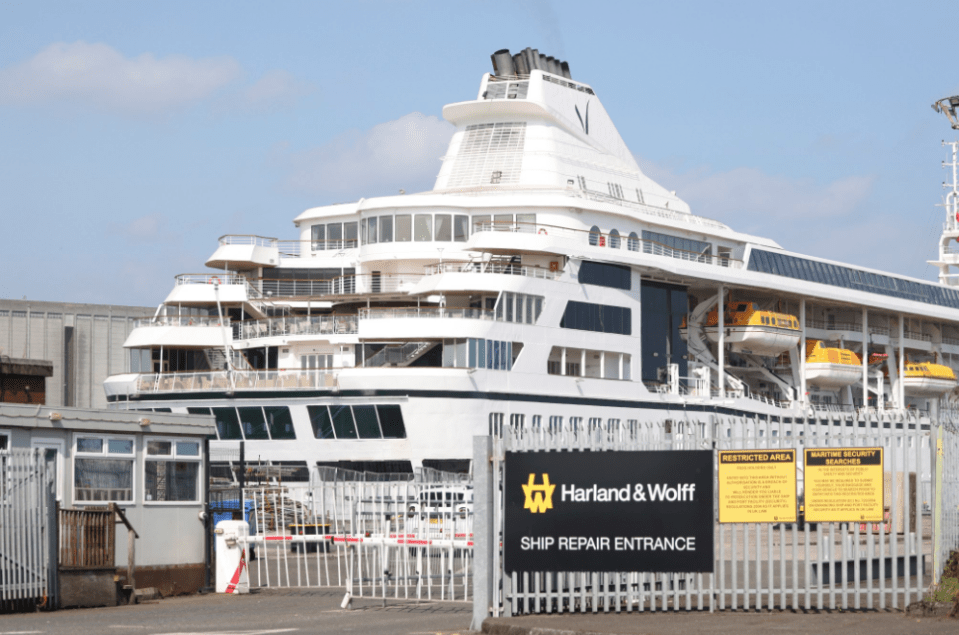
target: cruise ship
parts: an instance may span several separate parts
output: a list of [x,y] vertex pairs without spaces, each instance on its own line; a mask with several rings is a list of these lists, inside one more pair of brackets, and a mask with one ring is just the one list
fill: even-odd
[[[125,343],[132,371],[106,380],[106,396],[115,408],[214,414],[218,425],[213,456],[230,456],[244,440],[247,459],[284,469],[294,481],[318,465],[385,473],[408,473],[420,468],[468,471],[474,435],[499,433],[505,425],[554,432],[586,430],[602,421],[639,428],[653,421],[708,422],[718,417],[790,421],[809,418],[927,423],[952,415],[959,355],[959,188],[956,181],[956,145],[952,144],[953,176],[938,259],[939,284],[788,251],[772,240],[743,234],[716,220],[697,215],[680,197],[644,175],[592,87],[573,78],[566,63],[527,48],[518,54],[497,50],[474,98],[444,106],[443,116],[456,128],[432,189],[312,208],[295,217],[290,238],[224,234],[213,248],[204,272],[180,274],[153,318],[140,322]],[[214,463],[214,474],[229,476],[234,464]]]

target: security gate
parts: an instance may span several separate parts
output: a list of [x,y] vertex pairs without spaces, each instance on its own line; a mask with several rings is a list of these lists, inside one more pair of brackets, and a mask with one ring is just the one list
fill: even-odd
[[55,470],[46,461],[41,450],[11,450],[0,454],[0,573],[0,612],[33,610],[38,607],[55,608],[57,600],[56,577],[56,506],[54,484]]
[[[472,529],[473,515],[472,484],[467,476],[427,470],[411,480],[365,480],[385,475],[320,471],[320,476],[307,487],[281,487],[247,488],[244,495],[249,510],[250,536],[239,540],[247,546],[250,587],[340,587],[351,596],[400,599],[467,600],[471,598]],[[397,478],[407,478],[413,475],[392,475]]]
[[[527,613],[762,608],[820,609],[901,608],[921,598],[951,550],[959,547],[957,516],[959,437],[951,426],[924,430],[915,422],[850,417],[777,419],[707,415],[698,419],[651,422],[594,421],[590,426],[537,427],[507,427],[500,438],[477,438],[474,465],[477,506],[474,629],[490,610],[493,616]],[[713,524],[714,560],[711,572],[601,571],[529,571],[508,573],[503,561],[505,452],[616,452],[626,450],[795,450],[800,494],[804,486],[804,448],[883,448],[884,512],[883,522],[743,523]],[[718,511],[718,486],[712,504]]]

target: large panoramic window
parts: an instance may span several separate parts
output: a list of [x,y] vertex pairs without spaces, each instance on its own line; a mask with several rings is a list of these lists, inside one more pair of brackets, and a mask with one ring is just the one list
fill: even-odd
[[748,270],[818,283],[952,308],[959,308],[959,291],[934,284],[919,282],[861,270],[753,248],[748,265]]
[[320,439],[398,439],[407,438],[400,405],[357,405],[333,404],[331,405],[309,405],[307,408],[315,438]]
[[604,305],[574,301],[569,301],[566,307],[560,323],[560,328],[565,328],[615,334],[631,335],[631,308]]
[[631,290],[631,269],[627,266],[587,261],[582,261],[580,265],[578,280],[581,284],[589,284],[625,290]]
[[642,231],[643,244],[643,253],[656,253],[664,247],[670,249],[677,250],[694,254],[700,254],[704,259],[711,255],[711,243],[644,230]]

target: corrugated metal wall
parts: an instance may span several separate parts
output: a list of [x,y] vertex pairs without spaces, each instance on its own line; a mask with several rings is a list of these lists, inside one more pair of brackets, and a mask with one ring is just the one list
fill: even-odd
[[46,380],[47,405],[101,408],[107,406],[102,383],[110,375],[129,371],[128,357],[122,346],[137,319],[152,317],[156,308],[27,301],[23,300],[0,300],[0,353],[15,358],[46,360],[53,362],[54,375]]

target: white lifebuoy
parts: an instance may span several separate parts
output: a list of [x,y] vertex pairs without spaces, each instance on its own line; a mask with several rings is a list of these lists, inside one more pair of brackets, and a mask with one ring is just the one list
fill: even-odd
[[220,279],[216,276],[212,276],[207,280],[208,284],[220,284]]
[[543,235],[548,235],[548,233],[546,229],[545,228],[541,228],[538,230],[538,234]]

